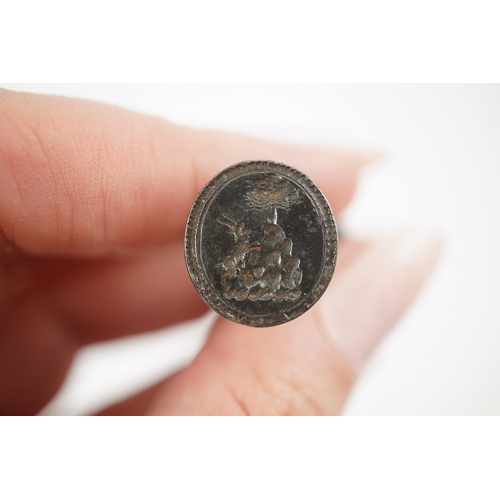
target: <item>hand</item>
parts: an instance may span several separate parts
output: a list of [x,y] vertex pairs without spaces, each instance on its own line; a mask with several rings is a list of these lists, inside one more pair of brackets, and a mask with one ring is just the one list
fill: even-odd
[[[184,265],[182,239],[187,215],[195,196],[210,178],[227,166],[246,159],[270,159],[287,163],[309,174],[326,195],[337,217],[352,197],[360,169],[371,160],[367,157],[315,148],[280,145],[235,134],[190,129],[107,105],[65,98],[31,95],[0,90],[0,414],[34,414],[41,410],[60,388],[76,350],[86,344],[167,326],[202,315],[207,310],[190,281]],[[341,241],[337,268],[330,286],[322,299],[307,313],[290,323],[269,329],[251,329],[220,318],[214,326],[208,341],[191,365],[160,384],[103,412],[109,414],[339,414],[362,364],[415,297],[437,259],[439,244],[434,236],[406,234],[379,241]]]

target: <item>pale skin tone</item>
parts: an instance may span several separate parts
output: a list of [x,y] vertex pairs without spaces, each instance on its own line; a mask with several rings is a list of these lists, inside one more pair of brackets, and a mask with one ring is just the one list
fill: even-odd
[[[187,215],[197,193],[218,171],[245,159],[273,159],[296,167],[312,177],[328,199],[337,218],[352,198],[360,170],[374,158],[367,155],[310,147],[277,144],[241,135],[187,128],[111,106],[74,99],[23,94],[0,90],[0,414],[37,414],[60,388],[77,349],[87,344],[168,326],[203,315],[208,310],[189,280],[183,259],[182,239]],[[152,388],[106,410],[102,414],[261,415],[339,414],[365,361],[411,303],[431,272],[439,254],[439,240],[431,235],[404,234],[377,240],[341,241],[337,268],[329,289],[313,309],[292,322],[274,328],[252,329],[218,318],[205,346],[188,367]]]

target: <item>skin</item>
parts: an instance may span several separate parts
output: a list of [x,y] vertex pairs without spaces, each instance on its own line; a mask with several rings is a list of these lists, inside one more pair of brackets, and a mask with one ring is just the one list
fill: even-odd
[[[372,156],[317,148],[277,144],[236,134],[191,129],[111,106],[74,99],[0,91],[0,414],[36,414],[58,392],[77,349],[86,344],[160,328],[202,315],[207,309],[190,282],[183,260],[182,239],[188,212],[197,193],[219,170],[245,159],[271,159],[295,166],[313,178],[328,199],[337,217],[353,196],[360,170],[373,160]],[[439,255],[439,239],[429,234],[404,234],[377,241],[341,241],[336,275],[324,296],[309,312],[288,324],[266,329],[252,329],[219,318],[207,342],[192,364],[172,377],[126,401],[103,410],[102,414],[261,415],[339,414],[357,375],[375,347],[402,315],[425,282]]]

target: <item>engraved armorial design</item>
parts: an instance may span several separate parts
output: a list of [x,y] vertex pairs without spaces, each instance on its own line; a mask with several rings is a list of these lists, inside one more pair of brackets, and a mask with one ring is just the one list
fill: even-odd
[[327,200],[311,179],[293,167],[269,160],[252,160],[241,162],[222,170],[201,190],[193,204],[186,227],[185,242],[186,265],[194,285],[205,302],[215,311],[229,320],[252,327],[271,327],[291,321],[310,309],[321,297],[333,275],[337,254],[337,233],[336,224]]
[[227,299],[258,301],[296,301],[301,295],[299,287],[302,280],[302,272],[300,268],[300,258],[292,256],[292,242],[278,224],[278,209],[287,210],[300,200],[297,190],[281,176],[269,175],[255,183],[248,183],[248,191],[244,194],[245,211],[256,210],[262,212],[267,221],[261,238],[251,241],[250,236],[254,231],[245,227],[244,223],[238,223],[229,216],[223,214],[216,221],[228,228],[228,233],[234,237],[234,241],[223,260],[217,264],[222,273],[223,296]]

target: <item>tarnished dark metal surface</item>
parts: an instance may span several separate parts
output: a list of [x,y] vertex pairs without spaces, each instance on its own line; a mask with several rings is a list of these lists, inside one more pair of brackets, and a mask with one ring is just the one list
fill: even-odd
[[337,229],[331,210],[324,196],[310,178],[292,167],[270,161],[249,161],[236,164],[222,171],[206,185],[195,200],[188,219],[185,238],[186,262],[191,279],[205,302],[221,315],[236,322],[255,327],[273,326],[292,320],[307,311],[321,296],[331,280],[337,258]]

